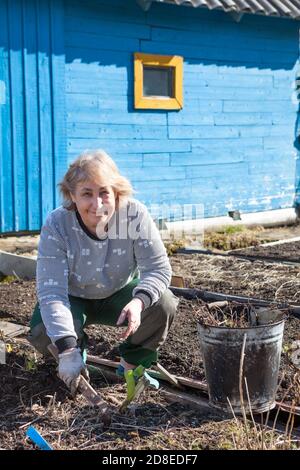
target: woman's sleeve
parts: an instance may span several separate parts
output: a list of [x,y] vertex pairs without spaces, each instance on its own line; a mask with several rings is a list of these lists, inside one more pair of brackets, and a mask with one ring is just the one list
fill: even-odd
[[74,328],[73,319],[70,309],[68,294],[68,278],[69,274],[66,243],[50,215],[42,229],[39,242],[37,262],[37,294],[42,318],[48,335],[53,343],[57,343],[60,351],[69,347],[76,346],[77,335]]
[[140,274],[140,282],[133,291],[133,296],[139,298],[143,301],[145,309],[146,308],[157,302],[163,293],[170,284],[172,272],[169,260],[165,248],[158,230],[146,207],[142,206],[144,211],[139,216],[139,234],[134,241],[134,254]]

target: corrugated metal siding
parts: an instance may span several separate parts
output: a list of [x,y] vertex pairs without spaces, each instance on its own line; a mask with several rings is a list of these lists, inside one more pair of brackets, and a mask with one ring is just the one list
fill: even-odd
[[[227,12],[229,12],[259,14],[267,16],[272,16],[285,17],[300,20],[300,0],[152,0],[161,3],[168,3],[172,4],[196,7],[203,7],[212,10],[218,9]],[[144,4],[150,7],[152,1],[146,0]],[[141,0],[142,5],[145,0]]]
[[[295,164],[294,131],[298,106],[292,95],[298,57],[298,23],[294,21],[248,15],[244,22],[236,23],[222,11],[209,11],[204,9],[178,8],[156,4],[145,14],[133,1],[107,0],[83,2],[67,0],[66,5],[66,73],[68,128],[68,158],[70,162],[83,149],[101,147],[109,152],[137,189],[137,197],[147,204],[204,204],[205,216],[225,215],[229,209],[238,209],[245,212],[291,207],[295,190]],[[184,109],[178,112],[134,110],[133,105],[133,53],[137,52],[183,55],[184,59]]]
[[0,232],[38,230],[48,212],[58,205],[56,184],[66,165],[65,135],[64,76],[64,27],[63,4],[61,0],[52,1],[48,0],[0,0],[0,82],[4,91],[0,112],[0,169],[1,173],[0,186]]

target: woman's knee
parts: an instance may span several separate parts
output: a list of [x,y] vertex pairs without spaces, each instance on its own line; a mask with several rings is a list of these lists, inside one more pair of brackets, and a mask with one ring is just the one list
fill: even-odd
[[167,289],[162,295],[160,299],[158,301],[152,308],[156,310],[159,315],[161,320],[163,319],[168,323],[172,322],[176,314],[179,301],[179,299],[170,291],[172,290]]
[[36,350],[45,356],[51,355],[50,354],[48,350],[48,345],[52,343],[50,339],[47,335],[45,327],[43,323],[40,323],[31,328],[31,329],[28,335],[28,341],[34,346]]

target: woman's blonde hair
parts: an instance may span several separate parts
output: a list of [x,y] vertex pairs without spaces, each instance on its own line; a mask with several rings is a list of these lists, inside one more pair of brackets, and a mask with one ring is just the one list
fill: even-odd
[[104,151],[104,150],[99,149],[95,150],[86,150],[75,159],[70,165],[63,179],[58,185],[63,198],[63,206],[69,210],[75,210],[75,205],[71,198],[71,193],[75,194],[77,184],[89,180],[103,184],[111,186],[114,191],[116,200],[116,208],[120,207],[133,193],[133,189],[130,182],[126,178],[121,175],[117,166],[110,156]]

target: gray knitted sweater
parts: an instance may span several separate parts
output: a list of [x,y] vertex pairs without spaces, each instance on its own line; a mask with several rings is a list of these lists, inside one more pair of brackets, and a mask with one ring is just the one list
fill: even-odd
[[37,269],[37,292],[42,318],[48,335],[53,342],[60,342],[64,338],[70,337],[77,338],[74,328],[68,295],[89,299],[101,299],[109,297],[129,283],[138,271],[140,279],[138,286],[133,291],[133,296],[142,299],[146,308],[155,303],[170,284],[171,276],[171,269],[165,248],[155,225],[146,207],[135,199],[130,199],[127,204],[124,218],[124,209],[116,211],[110,223],[108,232],[105,239],[99,239],[88,231],[77,212],[60,207],[51,212],[42,228],[38,250]]

